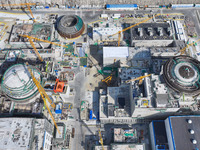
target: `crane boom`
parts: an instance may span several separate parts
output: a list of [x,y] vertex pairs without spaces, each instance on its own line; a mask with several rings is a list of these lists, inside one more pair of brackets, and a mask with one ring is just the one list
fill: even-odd
[[102,137],[100,129],[99,128],[99,133],[100,141],[102,148],[102,150],[104,150],[103,140]]
[[140,80],[146,77],[148,77],[152,75],[150,74],[147,75],[138,77],[138,78],[133,79],[125,81],[127,83],[133,81]]
[[33,15],[32,11],[30,7],[32,5],[36,5],[36,3],[21,3],[17,4],[4,4],[0,5],[0,6],[4,7],[5,6],[27,6],[28,9],[31,15],[34,22],[36,22],[36,21]]
[[48,100],[50,100],[51,105],[54,109],[55,108],[55,104],[53,103],[52,102],[42,87],[38,81],[34,76],[32,71],[28,65],[30,64],[26,63],[28,71],[29,72],[31,76],[33,81],[38,89],[39,92],[41,96],[48,111],[52,119],[57,130],[59,134],[61,134],[59,130],[55,120],[52,114],[50,109],[49,108],[45,99],[46,98]]
[[58,46],[62,46],[68,48],[68,46],[59,44],[57,43],[45,40],[34,37],[26,35],[19,34],[21,35],[18,36],[27,37],[25,38],[30,38],[36,41],[39,41],[51,44]]
[[43,62],[43,60],[35,46],[31,38],[28,38],[29,41],[35,52],[40,61]]
[[161,14],[156,14],[158,15],[153,16],[142,21],[133,25],[131,25],[131,26],[126,28],[122,30],[117,32],[117,33],[110,35],[107,37],[109,38],[118,34],[118,46],[120,46],[121,33],[130,29],[136,26],[146,22],[155,17],[160,15]]
[[[185,47],[178,52],[177,55],[180,51],[181,54],[179,55],[183,55],[188,47],[192,46],[194,44],[192,43],[188,44],[187,43],[186,47]],[[194,42],[199,42],[200,40],[200,39],[199,39]]]
[[4,6],[2,7],[7,6],[23,6],[26,5],[24,6],[30,5],[28,6],[32,5],[36,5],[36,3],[21,3],[17,4],[1,4],[0,6]]

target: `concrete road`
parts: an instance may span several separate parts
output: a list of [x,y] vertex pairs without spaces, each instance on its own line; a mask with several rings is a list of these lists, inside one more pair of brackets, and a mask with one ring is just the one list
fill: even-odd
[[80,102],[83,94],[84,96],[85,94],[85,87],[84,89],[85,81],[85,72],[84,68],[80,67],[79,66],[76,70],[76,72],[75,81],[69,85],[75,89],[75,93],[74,104],[73,110],[71,114],[74,117],[75,121],[73,122],[73,126],[75,129],[75,135],[72,141],[71,146],[71,150],[82,150],[83,148],[84,136],[85,136],[82,129],[82,122],[80,122]]
[[[101,10],[95,10],[97,9],[91,10],[82,9],[74,10],[58,10],[52,9],[51,11],[47,10],[34,10],[33,13],[36,14],[54,13],[58,13],[60,15],[71,15],[73,14],[81,16],[86,23],[88,23],[94,21],[99,20],[99,18],[100,14],[104,13],[109,14],[113,14],[117,13],[124,14],[136,14],[134,13],[141,14],[150,14],[150,10],[137,10],[123,11],[119,11]],[[196,16],[196,10],[200,10],[200,9],[196,8],[191,8],[193,9],[173,9],[175,10],[169,9],[154,9],[154,13],[161,13],[161,10],[163,14],[170,13],[182,13],[186,16],[188,16],[192,17],[196,26],[196,29],[197,33],[200,33],[199,23]],[[5,11],[1,10],[1,12],[18,13],[20,12],[18,11]]]

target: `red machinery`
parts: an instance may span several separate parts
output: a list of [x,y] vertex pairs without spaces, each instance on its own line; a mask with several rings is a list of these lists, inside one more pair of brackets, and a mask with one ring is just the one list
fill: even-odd
[[63,92],[64,90],[64,84],[65,86],[64,82],[60,82],[59,79],[56,79],[56,82],[53,90],[54,90],[55,93],[59,92]]

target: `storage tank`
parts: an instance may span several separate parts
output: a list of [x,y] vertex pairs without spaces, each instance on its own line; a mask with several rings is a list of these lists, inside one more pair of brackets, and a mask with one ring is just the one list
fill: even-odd
[[[34,101],[39,97],[39,93],[37,88],[35,84],[32,80],[31,76],[28,71],[26,65],[22,64],[16,64],[7,69],[3,76],[1,86],[3,92],[9,99],[19,103],[28,103]],[[30,66],[35,77],[39,82],[40,80],[40,71],[35,68]]]

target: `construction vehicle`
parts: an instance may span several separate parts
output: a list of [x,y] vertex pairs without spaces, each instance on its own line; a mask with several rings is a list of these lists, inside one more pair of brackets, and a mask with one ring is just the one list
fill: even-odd
[[32,5],[36,5],[36,3],[20,3],[18,4],[4,4],[0,5],[1,7],[10,6],[27,6],[28,9],[31,15],[33,22],[37,22],[36,21],[33,15],[32,11],[30,7]]
[[56,79],[56,82],[53,90],[55,93],[59,92],[63,92],[64,90],[64,86],[65,86],[64,82],[60,82],[59,79]]
[[142,81],[143,78],[151,76],[151,74],[146,75],[142,76],[141,76],[137,78],[125,81],[126,83],[130,83],[128,82],[139,80],[139,84],[142,84],[143,79]]
[[101,146],[102,146],[102,150],[104,150],[103,140],[102,137],[100,129],[99,130],[99,135]]
[[111,75],[106,78],[101,81],[104,82],[109,86],[111,82],[112,78],[112,75]]
[[120,31],[119,31],[116,33],[112,35],[109,35],[108,38],[109,38],[118,34],[118,46],[120,46],[121,34],[122,33],[125,31],[126,31],[136,26],[146,22],[157,16],[161,15],[159,14],[154,16],[153,16],[140,22],[130,26],[131,27],[128,27]]
[[31,68],[30,68],[28,63],[26,63],[28,71],[32,78],[32,79],[36,86],[37,87],[42,99],[43,100],[46,107],[52,119],[57,130],[59,134],[61,134],[59,130],[55,120],[51,112],[51,110],[50,110],[48,105],[47,104],[46,99],[47,99],[52,107],[53,108],[55,109],[55,104],[54,104],[46,93],[45,91],[39,82],[34,76],[32,71]]

